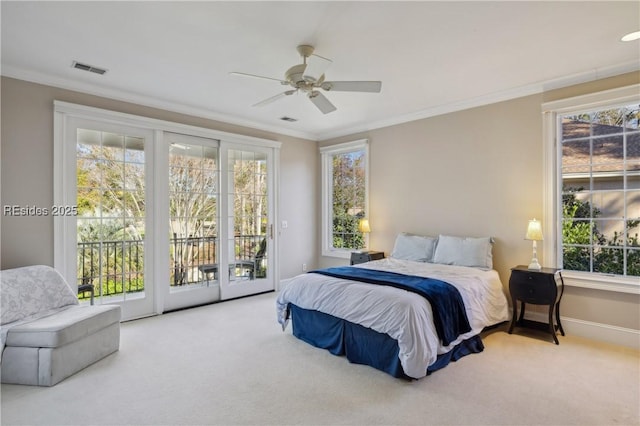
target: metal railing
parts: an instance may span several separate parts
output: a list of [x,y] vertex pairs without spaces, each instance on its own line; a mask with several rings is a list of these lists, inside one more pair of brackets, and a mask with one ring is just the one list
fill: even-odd
[[[144,240],[121,240],[117,241],[81,242],[77,245],[77,285],[94,284],[95,296],[111,296],[144,291]],[[218,237],[178,237],[174,235],[170,240],[170,286],[175,287],[189,285],[203,282],[207,277],[203,276],[202,267],[218,264]],[[260,249],[260,243],[265,237],[261,235],[243,235],[234,237],[235,262],[253,260]],[[90,296],[79,294],[80,300]]]
[[[116,241],[82,242],[78,244],[78,268],[77,273],[78,285],[89,284],[94,285],[96,295],[112,295],[126,293],[140,292],[144,290],[144,240],[121,240]],[[79,295],[81,299],[85,295]]]

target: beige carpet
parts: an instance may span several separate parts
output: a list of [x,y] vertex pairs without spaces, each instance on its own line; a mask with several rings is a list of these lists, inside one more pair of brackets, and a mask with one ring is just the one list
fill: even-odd
[[586,425],[640,425],[640,357],[639,352],[569,336],[560,338],[559,347],[540,335],[508,335],[503,327],[485,336],[485,352],[468,356],[421,380],[410,382],[397,379],[369,367],[351,364],[344,357],[337,357],[294,338],[289,328],[284,334],[275,320],[275,293],[270,293],[122,324],[121,350],[51,388],[2,385],[1,425],[33,424],[60,425],[101,424],[115,425],[278,424],[408,424],[513,425],[517,424]]

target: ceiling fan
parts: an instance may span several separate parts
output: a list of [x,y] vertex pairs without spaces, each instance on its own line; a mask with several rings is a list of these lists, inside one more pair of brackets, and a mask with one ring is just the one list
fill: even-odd
[[313,54],[315,47],[308,45],[300,45],[296,49],[303,58],[303,63],[293,66],[286,71],[284,80],[240,72],[230,72],[233,75],[278,81],[281,85],[289,86],[293,88],[254,104],[253,106],[263,106],[271,103],[283,97],[291,95],[299,91],[305,93],[310,100],[322,113],[326,114],[336,110],[336,107],[318,90],[333,91],[362,92],[380,93],[382,83],[379,81],[326,81],[324,72],[331,65],[332,61],[326,58]]

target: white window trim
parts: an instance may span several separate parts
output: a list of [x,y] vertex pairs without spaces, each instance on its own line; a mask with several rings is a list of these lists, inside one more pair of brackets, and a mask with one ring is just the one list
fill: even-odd
[[[68,135],[68,120],[81,119],[120,126],[149,130],[155,134],[149,143],[160,144],[163,139],[163,132],[183,134],[215,140],[240,146],[274,148],[274,171],[273,180],[274,192],[273,223],[278,223],[279,205],[278,191],[281,142],[272,140],[226,132],[141,116],[61,101],[54,100],[54,164],[53,195],[54,205],[71,205],[75,203],[75,193],[70,194],[65,182],[75,180],[75,148],[71,149],[65,142]],[[75,257],[76,233],[71,231],[68,220],[58,215],[54,220],[54,266],[70,282],[75,282],[76,272],[73,260]],[[154,232],[148,233],[149,239],[166,231],[161,225],[168,219],[168,208],[162,208],[157,211],[149,210],[151,226]],[[161,313],[164,307],[163,292],[154,292],[154,313]],[[153,176],[159,163],[161,150],[152,150],[149,158],[153,157],[153,165],[149,172],[149,176]],[[166,190],[166,185],[160,184],[150,189],[149,202],[155,204],[153,197],[158,197],[158,190]],[[279,262],[276,261],[273,268],[274,284],[277,288],[279,284]],[[151,274],[163,269],[158,267],[158,256],[154,257],[149,279],[158,279]],[[279,252],[278,239],[274,235],[273,250],[275,254]],[[157,247],[155,241],[149,240],[156,250],[162,250],[163,246]],[[168,253],[168,246],[163,252]]]
[[277,141],[249,136],[242,135],[173,122],[93,107],[92,107],[55,100],[54,103],[54,109],[57,115],[61,118],[65,116],[82,118],[116,124],[169,132],[219,140],[227,142],[256,146],[275,148],[281,148],[282,143]]
[[[561,241],[560,208],[557,203],[561,188],[559,164],[558,160],[560,147],[558,141],[556,125],[558,115],[581,110],[587,111],[601,107],[618,104],[622,105],[634,102],[640,102],[640,84],[624,87],[546,103],[542,104],[543,126],[543,230],[544,237],[543,246],[543,264],[554,267],[561,264],[560,251],[556,242]],[[562,271],[565,284],[571,286],[626,293],[640,294],[640,280],[636,277],[625,277],[613,275],[573,271]]]
[[[321,158],[321,169],[322,183],[321,187],[322,207],[322,236],[321,240],[322,244],[322,255],[325,256],[349,259],[353,249],[337,249],[332,247],[330,243],[331,239],[331,225],[330,220],[332,213],[332,206],[330,202],[331,188],[329,184],[329,179],[331,163],[329,159],[333,155],[361,149],[364,149],[366,158],[365,171],[365,210],[369,217],[369,170],[370,164],[368,139],[362,139],[354,141],[328,146],[320,148]],[[365,238],[365,248],[368,248],[368,235]]]

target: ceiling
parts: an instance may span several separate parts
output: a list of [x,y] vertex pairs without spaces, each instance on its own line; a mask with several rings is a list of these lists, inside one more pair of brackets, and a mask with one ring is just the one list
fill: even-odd
[[[622,35],[640,29],[640,1],[530,2],[434,1],[322,2],[21,2],[1,1],[1,69],[2,75],[304,138],[320,140],[417,119],[640,69],[640,41],[621,42]],[[325,73],[327,80],[382,80],[382,93],[323,92],[338,109],[324,116],[303,94],[288,96],[263,107],[251,106],[288,88],[275,81],[237,77],[229,74],[236,71],[283,79],[285,70],[302,61],[295,48],[300,44],[313,44],[316,54],[334,61]],[[73,60],[109,70],[103,75],[78,70],[71,67]],[[296,122],[281,121],[283,116],[295,118]]]

